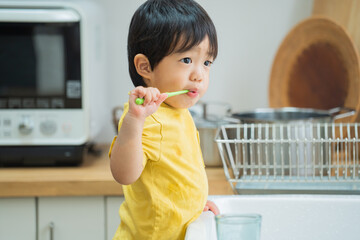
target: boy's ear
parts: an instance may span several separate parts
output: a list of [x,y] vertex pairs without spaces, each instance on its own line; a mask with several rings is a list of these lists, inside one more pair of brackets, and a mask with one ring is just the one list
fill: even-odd
[[145,81],[149,80],[152,72],[151,66],[149,61],[147,57],[143,54],[137,54],[134,58],[134,64],[138,74],[143,77]]

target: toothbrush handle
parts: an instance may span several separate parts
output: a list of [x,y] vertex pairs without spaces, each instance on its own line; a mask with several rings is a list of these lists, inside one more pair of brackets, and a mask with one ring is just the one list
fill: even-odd
[[[169,97],[170,97],[182,94],[189,92],[189,90],[180,90],[182,91],[170,92],[166,92],[168,98]],[[136,104],[138,105],[142,105],[144,102],[144,98],[137,98],[135,101]]]
[[169,96],[167,97],[170,97],[182,94],[189,92],[189,90],[183,90],[179,91],[173,92],[169,92],[165,93]]
[[138,105],[142,105],[144,102],[144,98],[137,98],[135,101],[136,104]]

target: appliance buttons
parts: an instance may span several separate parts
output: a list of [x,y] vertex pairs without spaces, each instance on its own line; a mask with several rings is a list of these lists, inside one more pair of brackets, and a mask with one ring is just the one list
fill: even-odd
[[63,99],[57,98],[55,98],[51,100],[51,107],[54,108],[64,108],[65,104]]
[[6,109],[7,107],[7,99],[0,99],[0,108],[2,108]]
[[12,135],[10,130],[7,130],[3,132],[3,136],[6,137],[11,137]]
[[37,99],[36,102],[36,107],[39,108],[50,108],[50,104],[49,99],[44,98],[42,99]]
[[35,108],[35,99],[31,98],[25,98],[27,99],[23,99],[23,104],[22,104],[24,108]]
[[33,121],[28,117],[23,117],[18,127],[20,133],[24,135],[29,135],[32,131],[34,127]]
[[69,134],[71,132],[72,128],[72,127],[71,123],[67,122],[69,123],[65,123],[62,125],[62,129],[65,134]]
[[21,108],[21,99],[19,98],[10,98],[8,104],[8,108],[12,108],[10,109],[17,108]]
[[57,128],[56,122],[52,120],[47,120],[40,123],[40,131],[45,135],[52,135],[56,132]]
[[66,93],[68,98],[78,99],[81,98],[81,84],[80,80],[68,80],[66,84],[67,84],[67,93]]
[[3,122],[3,126],[6,127],[10,127],[11,125],[11,119],[4,119]]

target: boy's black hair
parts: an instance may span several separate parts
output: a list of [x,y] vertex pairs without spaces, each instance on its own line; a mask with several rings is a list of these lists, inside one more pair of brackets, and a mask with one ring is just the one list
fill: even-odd
[[137,9],[132,18],[130,25],[128,37],[128,59],[130,76],[135,87],[140,86],[147,86],[139,74],[138,74],[134,65],[134,57],[140,53],[145,55],[148,59],[152,70],[165,57],[174,52],[175,48],[177,52],[184,52],[201,43],[204,38],[208,36],[210,45],[209,54],[215,59],[217,55],[218,49],[217,37],[215,27],[212,21],[206,12],[199,4],[192,0],[148,0]]

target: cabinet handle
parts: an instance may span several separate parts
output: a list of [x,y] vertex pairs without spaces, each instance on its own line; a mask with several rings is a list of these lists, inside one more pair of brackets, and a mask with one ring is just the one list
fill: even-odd
[[53,222],[50,222],[49,226],[50,234],[50,240],[51,240],[55,239],[53,238],[54,234],[54,230],[55,226]]

